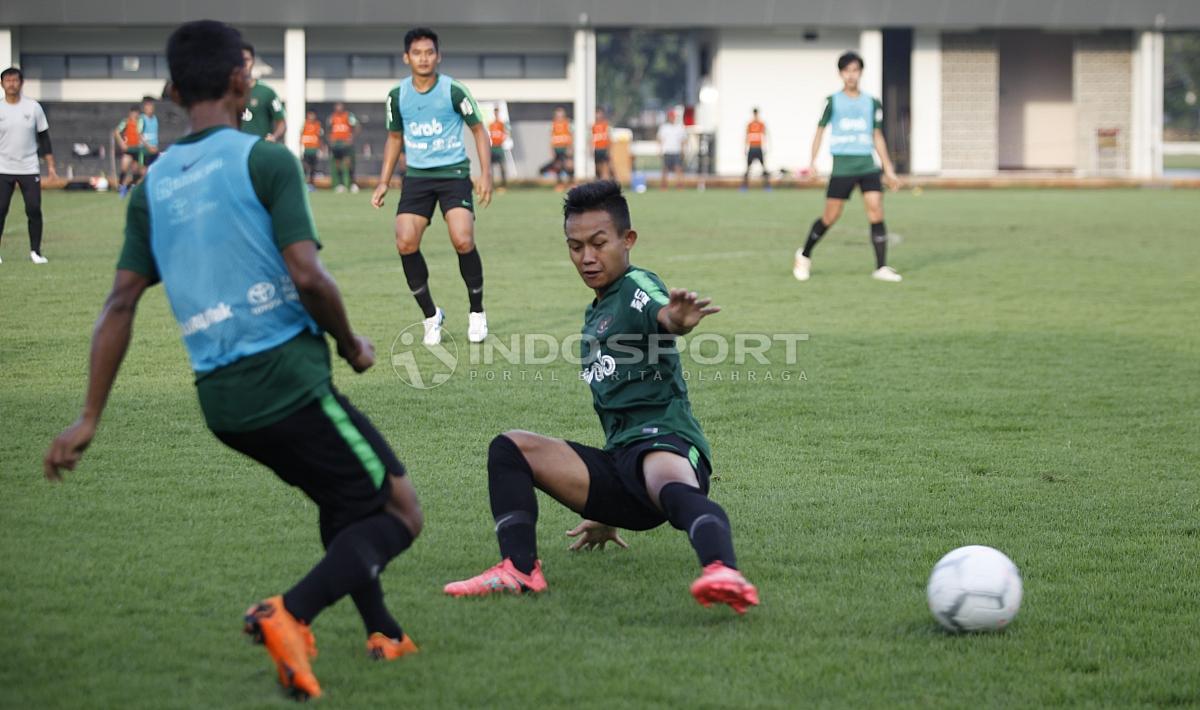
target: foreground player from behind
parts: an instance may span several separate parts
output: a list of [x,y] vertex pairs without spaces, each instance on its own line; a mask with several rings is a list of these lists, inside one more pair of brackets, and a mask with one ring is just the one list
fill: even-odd
[[241,34],[221,22],[201,21],[185,24],[171,35],[167,46],[172,98],[187,110],[192,132],[163,155],[129,199],[125,240],[114,284],[94,330],[85,406],[78,420],[54,440],[43,464],[46,478],[61,481],[61,469],[73,470],[90,443],[129,343],[136,306],[146,289],[161,279],[195,372],[198,397],[208,426],[221,442],[274,470],[286,483],[300,488],[317,504],[324,558],[290,590],[251,607],[245,615],[245,632],[264,644],[276,664],[280,683],[296,697],[318,697],[322,692],[309,664],[317,649],[309,626],[321,611],[349,593],[367,629],[367,651],[374,658],[396,658],[417,650],[386,609],[378,574],[419,535],[423,521],[416,495],[402,465],[370,422],[332,387],[328,349],[322,330],[334,336],[339,354],[359,373],[375,362],[372,342],[352,332],[337,286],[317,258],[318,243],[298,163],[285,147],[236,131],[250,85],[241,57]]
[[667,288],[657,276],[631,265],[629,253],[639,237],[631,227],[628,206],[616,182],[603,181],[578,186],[568,193],[564,207],[566,240],[573,265],[596,296],[584,315],[582,378],[589,383],[607,441],[604,449],[521,431],[511,431],[492,440],[488,455],[489,492],[502,561],[478,576],[446,585],[445,593],[455,596],[480,596],[500,592],[541,592],[547,588],[536,549],[537,502],[534,489],[539,488],[586,519],[568,535],[579,538],[571,549],[602,546],[609,541],[626,546],[615,529],[648,530],[667,522],[686,533],[704,570],[690,591],[701,604],[726,603],[739,613],[758,603],[757,590],[737,570],[729,521],[723,509],[707,497],[711,472],[709,445],[691,411],[674,337],[688,333],[705,317],[720,310],[690,291]]
[[864,61],[855,52],[847,52],[838,59],[838,69],[844,84],[843,90],[828,97],[812,146],[810,169],[812,175],[826,126],[832,126],[831,143],[833,165],[823,214],[812,225],[804,246],[794,254],[793,276],[799,281],[810,279],[812,251],[825,233],[838,219],[856,185],[860,187],[870,227],[870,236],[876,256],[876,268],[871,275],[874,279],[887,282],[899,282],[903,279],[887,262],[887,231],[884,221],[882,187],[879,170],[872,156],[877,153],[883,169],[883,179],[893,191],[900,186],[890,159],[882,129],[883,111],[880,101],[859,90]]

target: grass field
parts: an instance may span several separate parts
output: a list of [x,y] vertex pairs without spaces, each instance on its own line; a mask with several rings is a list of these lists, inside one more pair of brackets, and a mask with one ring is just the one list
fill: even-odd
[[[390,605],[423,652],[388,666],[367,662],[357,615],[347,600],[315,623],[326,707],[987,707],[1200,705],[1200,329],[1196,193],[1179,191],[939,191],[888,196],[888,226],[904,238],[891,252],[904,284],[874,283],[865,219],[856,200],[817,250],[812,281],[801,285],[790,277],[790,257],[822,202],[816,191],[651,193],[632,197],[638,264],[714,297],[725,310],[702,324],[703,333],[808,333],[792,366],[779,344],[768,364],[688,364],[693,405],[716,450],[714,496],[731,514],[741,567],[760,588],[763,604],[744,617],[696,605],[686,591],[699,568],[682,534],[668,528],[627,535],[632,550],[568,554],[563,534],[577,519],[543,496],[539,542],[551,591],[542,597],[461,601],[442,596],[442,583],[478,572],[497,558],[484,477],[487,441],[504,429],[524,428],[601,444],[587,389],[568,362],[529,366],[461,364],[446,384],[426,391],[407,387],[387,363],[392,339],[418,318],[391,245],[389,212],[369,209],[366,196],[319,194],[312,199],[327,263],[342,286],[354,324],[380,347],[380,365],[360,377],[336,364],[334,381],[384,431],[409,467],[426,511],[426,532],[383,576]],[[283,707],[266,654],[240,637],[240,615],[249,603],[288,588],[319,556],[314,507],[268,472],[222,447],[203,427],[182,346],[160,287],[143,299],[132,346],[96,440],[79,470],[57,488],[41,479],[40,460],[51,438],[74,418],[82,401],[90,328],[110,283],[123,220],[116,196],[46,194],[48,266],[31,265],[19,205],[10,213],[0,278],[0,708]],[[555,193],[533,191],[504,194],[478,220],[493,334],[573,334],[591,297],[567,259]],[[1026,602],[1014,625],[1001,635],[957,637],[942,633],[925,608],[924,585],[933,563],[949,549],[971,542],[999,547],[1023,570]],[[448,311],[450,333],[465,345],[466,296],[440,218],[425,241],[433,294]]]

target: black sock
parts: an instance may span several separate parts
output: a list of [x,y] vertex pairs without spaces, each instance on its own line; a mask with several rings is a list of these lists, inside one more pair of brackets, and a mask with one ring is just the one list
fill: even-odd
[[458,254],[458,258],[460,273],[467,287],[470,305],[470,312],[475,313],[483,312],[483,269],[481,260],[477,249],[473,248],[470,252],[463,254]]
[[806,257],[811,257],[811,253],[816,244],[822,239],[828,227],[819,217],[811,226],[802,254]]
[[402,522],[386,512],[380,512],[346,527],[337,534],[328,547],[325,557],[298,583],[284,595],[284,605],[298,620],[310,624],[318,614],[344,596],[365,586],[374,581],[390,561],[411,545],[414,536]]
[[536,527],[538,510],[532,471],[526,459],[514,441],[507,436],[501,435],[494,438],[489,446],[487,467],[491,508],[496,524],[495,529],[502,558],[510,559],[520,572],[531,573],[537,560]]
[[401,257],[403,270],[411,293],[416,300],[425,317],[429,318],[436,314],[436,309],[428,287],[428,271],[426,263],[419,250],[411,254],[402,254]]
[[[378,577],[358,589],[351,592],[351,597],[363,623],[367,636],[377,632],[382,633],[386,636],[398,640],[402,638],[403,631],[385,605],[381,582]],[[323,509],[320,524],[321,541],[326,550],[340,530],[329,525]]]
[[720,506],[706,497],[699,489],[686,484],[676,482],[665,485],[659,493],[659,501],[668,520],[675,528],[686,532],[702,566],[718,561],[733,569],[737,568],[733,547],[730,525],[727,516]]
[[871,239],[875,252],[878,269],[886,265],[887,239],[887,230],[883,221],[870,224],[870,231]]

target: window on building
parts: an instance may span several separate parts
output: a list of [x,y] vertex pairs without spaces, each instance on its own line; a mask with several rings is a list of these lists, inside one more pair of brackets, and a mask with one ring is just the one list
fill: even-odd
[[458,55],[444,55],[438,69],[451,77],[465,79],[481,78],[483,74],[481,68],[481,57],[477,55],[456,54]]
[[67,55],[67,78],[108,78],[110,74],[110,57],[106,55]]
[[329,79],[340,79],[349,77],[349,56],[344,54],[308,54],[306,60],[307,74],[308,78]]
[[494,79],[514,79],[523,77],[523,57],[519,55],[485,55],[482,59],[483,78]]
[[533,79],[552,78],[565,78],[567,74],[567,55],[543,55],[533,54],[524,56],[524,77]]
[[156,74],[156,57],[152,55],[112,55],[111,60],[111,76],[115,78],[154,78]]
[[355,78],[389,78],[393,77],[392,55],[364,55],[356,54],[350,56],[350,77]]
[[21,66],[22,72],[26,79],[61,79],[67,76],[66,55],[53,55],[21,54]]

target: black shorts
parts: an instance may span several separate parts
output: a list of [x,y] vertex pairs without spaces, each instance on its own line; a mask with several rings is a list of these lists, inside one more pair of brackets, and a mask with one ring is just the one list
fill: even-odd
[[319,152],[315,149],[305,149],[302,158],[303,163],[311,169],[315,170],[318,162]]
[[133,147],[135,148],[130,148],[124,151],[125,155],[133,159],[138,165],[145,165],[146,151],[140,147]]
[[607,162],[610,160],[609,149],[596,149],[594,152],[594,162],[598,164]]
[[154,163],[158,157],[160,152],[158,151],[151,151],[147,149],[144,155],[144,164],[147,168]]
[[217,438],[228,446],[270,468],[285,482],[300,489],[320,508],[322,520],[336,529],[373,514],[383,507],[390,495],[389,475],[404,476],[405,469],[381,435],[366,417],[343,396],[335,391],[317,399],[276,423],[252,431],[238,432],[213,431]]
[[666,171],[671,171],[682,168],[683,164],[682,159],[682,155],[678,153],[666,153],[662,155],[663,163],[663,169]]
[[397,209],[397,214],[416,214],[431,220],[436,205],[440,205],[443,216],[450,210],[456,208],[465,208],[474,213],[473,202],[473,186],[470,178],[435,178],[407,177],[403,180],[400,198]]
[[881,174],[876,172],[861,175],[843,176],[835,176],[830,178],[827,190],[827,198],[845,200],[849,198],[856,186],[860,186],[861,192],[882,192]]
[[748,167],[757,161],[761,164],[765,165],[763,148],[759,147],[752,147],[748,149],[747,156],[747,167]]
[[344,143],[336,143],[331,145],[331,154],[334,160],[341,160],[353,157],[353,145]]
[[652,451],[673,451],[692,462],[701,490],[707,495],[711,470],[709,462],[695,446],[678,435],[668,434],[632,443],[611,452],[570,441],[566,442],[583,460],[589,471],[589,491],[583,514],[586,519],[629,530],[646,530],[654,528],[667,521],[664,513],[652,503],[646,488],[642,467],[642,458]]

